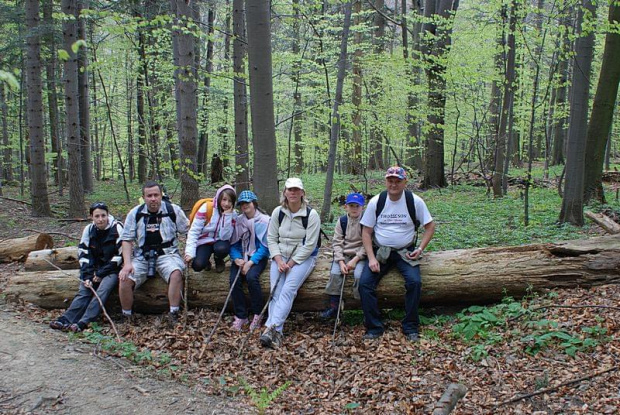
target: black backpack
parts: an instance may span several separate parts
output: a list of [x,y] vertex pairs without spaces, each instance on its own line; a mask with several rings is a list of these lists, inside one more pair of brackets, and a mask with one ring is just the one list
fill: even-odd
[[[307,230],[308,224],[308,220],[310,213],[313,209],[308,206],[306,208],[306,216],[302,217],[301,218],[303,227]],[[328,239],[328,238],[324,231],[320,228],[320,231],[317,243],[317,249],[321,247],[321,236],[322,236]],[[278,215],[278,227],[280,227],[285,214],[282,210],[282,208],[280,208]],[[305,244],[305,236],[301,243]]]
[[[420,225],[420,221],[417,219],[416,214],[415,204],[413,194],[410,190],[405,190],[405,196],[408,213],[414,224],[416,234]],[[376,209],[376,218],[378,218],[385,206],[387,198],[387,190],[380,193]]]

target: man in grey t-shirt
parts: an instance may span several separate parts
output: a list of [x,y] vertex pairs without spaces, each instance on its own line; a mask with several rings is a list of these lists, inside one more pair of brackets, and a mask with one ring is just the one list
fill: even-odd
[[[361,221],[364,227],[362,233],[363,244],[369,259],[362,272],[359,288],[366,329],[365,339],[377,339],[384,333],[384,327],[381,321],[376,292],[376,288],[381,279],[395,265],[405,280],[405,316],[402,322],[402,330],[410,341],[419,341],[419,320],[418,309],[421,293],[421,280],[418,259],[432,238],[435,230],[435,224],[425,203],[421,198],[406,190],[407,178],[405,170],[397,166],[388,168],[385,177],[387,190],[371,199]],[[425,228],[419,247],[415,247],[417,230],[416,221]]]

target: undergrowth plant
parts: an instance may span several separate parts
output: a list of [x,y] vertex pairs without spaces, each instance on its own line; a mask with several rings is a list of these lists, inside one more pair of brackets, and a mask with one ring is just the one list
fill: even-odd
[[[560,329],[557,321],[541,318],[540,311],[534,311],[525,307],[526,301],[516,301],[510,297],[505,297],[501,304],[489,307],[477,306],[470,307],[457,314],[457,323],[453,325],[452,330],[453,335],[461,338],[470,345],[469,352],[469,358],[474,361],[478,361],[488,356],[490,349],[495,345],[508,342],[511,338],[513,343],[522,345],[522,349],[526,354],[534,355],[548,348],[554,348],[572,357],[578,352],[590,350],[602,343],[609,341],[607,330],[599,325],[581,328],[579,333],[575,330]],[[510,321],[523,320],[521,326],[529,333],[525,334],[520,330],[510,329]]]
[[174,367],[170,366],[171,360],[170,356],[165,353],[154,354],[150,349],[140,349],[134,344],[130,342],[117,342],[115,338],[102,333],[102,328],[95,323],[91,325],[91,329],[73,336],[80,336],[87,341],[98,346],[107,353],[125,358],[137,364],[148,364],[160,368],[166,368],[174,371]]
[[254,405],[258,410],[260,414],[264,414],[266,410],[271,404],[275,400],[288,388],[291,382],[287,381],[271,392],[266,388],[264,387],[259,391],[252,387],[244,378],[240,377],[239,381],[244,390],[248,395]]

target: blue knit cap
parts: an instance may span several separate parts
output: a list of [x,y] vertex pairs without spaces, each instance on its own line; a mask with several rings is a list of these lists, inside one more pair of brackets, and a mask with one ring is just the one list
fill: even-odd
[[258,199],[255,193],[249,190],[245,190],[240,193],[237,201],[237,205],[239,205],[242,203],[250,203],[254,201],[257,201]]

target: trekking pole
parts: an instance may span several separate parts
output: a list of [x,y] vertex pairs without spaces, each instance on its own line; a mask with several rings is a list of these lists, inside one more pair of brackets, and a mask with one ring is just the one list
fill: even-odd
[[[259,321],[262,321],[265,313],[266,312],[271,301],[272,300],[279,283],[283,276],[285,276],[286,272],[280,272],[274,286],[270,293],[269,297],[262,310],[259,316],[260,317]],[[239,348],[238,357],[240,357],[249,338],[254,331],[251,327],[249,331]],[[293,250],[289,257],[289,261],[291,257],[292,258],[298,246],[297,244]]]
[[233,290],[239,278],[241,273],[242,267],[238,267],[237,273],[229,291],[223,307],[215,324],[211,331],[205,340],[205,345],[209,343],[222,318],[225,311]]
[[[103,303],[97,293],[95,289],[90,285],[86,287],[89,288],[98,302],[101,308],[102,312],[109,322],[116,336],[118,344],[121,340],[115,325],[113,321],[107,312],[105,307]],[[67,273],[55,264],[44,258],[43,258],[47,263],[51,265],[64,274],[68,276],[74,277]],[[84,284],[84,281],[80,280],[80,284]]]
[[186,329],[188,317],[188,294],[189,272],[189,266],[188,264],[185,268],[184,273],[184,289],[183,294],[184,306],[183,329]]
[[340,315],[342,307],[343,297],[344,288],[346,279],[346,274],[342,274],[343,278],[342,285],[341,283],[340,295],[337,313],[332,336],[332,347],[335,346],[335,339],[337,328],[339,324],[340,320]]

